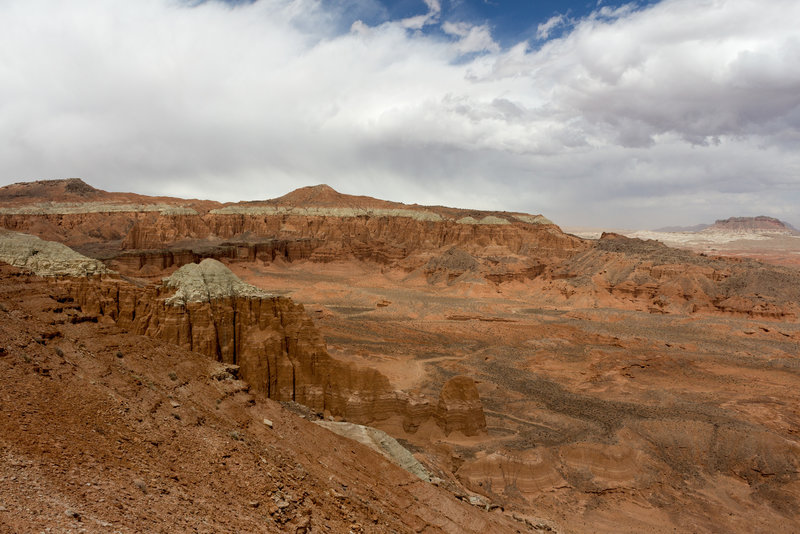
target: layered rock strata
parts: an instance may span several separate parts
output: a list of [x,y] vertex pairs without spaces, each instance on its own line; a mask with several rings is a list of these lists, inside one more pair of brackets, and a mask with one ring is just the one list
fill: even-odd
[[[276,199],[225,205],[213,202],[102,192],[76,179],[17,184],[0,188],[0,226],[54,240],[109,259],[119,256],[122,267],[134,267],[136,262],[129,256],[136,251],[144,251],[152,262],[153,250],[164,250],[167,256],[178,250],[190,250],[203,257],[230,258],[231,246],[243,257],[265,259],[274,252],[272,242],[294,243],[277,247],[293,249],[285,256],[323,262],[347,258],[384,263],[407,262],[401,267],[410,270],[424,266],[431,253],[456,246],[476,255],[520,255],[537,263],[554,258],[564,258],[587,247],[584,241],[564,233],[544,216],[519,213],[463,210],[438,206],[417,206],[341,194],[324,185],[303,188]],[[179,262],[187,255],[181,254],[176,258]]]
[[367,423],[397,415],[414,418],[414,429],[431,416],[447,432],[457,429],[471,433],[478,427],[470,421],[477,420],[481,400],[468,395],[470,412],[466,414],[450,401],[446,410],[435,411],[427,398],[414,404],[405,393],[395,391],[385,376],[372,368],[360,368],[334,359],[327,353],[323,339],[302,306],[284,297],[270,295],[241,281],[227,267],[215,260],[207,259],[198,264],[185,265],[160,284],[141,287],[117,278],[106,278],[100,282],[88,280],[70,282],[71,295],[87,315],[107,316],[130,332],[160,339],[207,355],[226,364],[238,366],[238,373],[255,390],[276,400],[297,402],[318,411],[359,423]]
[[[125,275],[155,279],[170,270],[207,258],[249,262],[298,261],[322,262],[355,260],[375,262],[425,278],[429,284],[523,283],[540,290],[546,301],[559,305],[586,307],[611,306],[661,313],[719,313],[785,320],[797,320],[800,280],[797,271],[745,261],[709,257],[669,248],[654,241],[643,241],[610,234],[593,243],[568,235],[542,216],[507,212],[488,212],[432,206],[419,206],[341,194],[324,185],[302,188],[276,199],[232,204],[104,192],[75,179],[16,184],[0,188],[0,226],[68,244],[90,256],[103,259],[107,266]],[[756,217],[758,225],[776,225],[774,220]],[[737,219],[725,223],[744,224]]]
[[437,422],[447,435],[454,431],[459,431],[468,436],[474,435],[486,431],[486,421],[476,384],[472,378],[465,376],[455,376],[445,383],[440,393],[435,415]]
[[121,327],[131,332],[156,338],[205,354],[224,363],[239,366],[239,374],[255,390],[277,400],[298,402],[320,412],[325,411],[352,421],[365,422],[385,418],[397,412],[397,398],[386,377],[371,369],[356,369],[327,355],[323,338],[301,306],[284,297],[272,296],[244,283],[216,260],[207,259],[199,264],[188,264],[161,283],[142,288],[119,279],[104,279],[101,283],[81,281],[71,284],[72,296],[86,314],[110,317]]
[[[428,399],[395,391],[386,377],[375,369],[361,368],[334,359],[327,353],[323,338],[302,306],[285,297],[274,296],[243,282],[221,263],[212,259],[186,265],[158,284],[143,286],[131,283],[113,274],[100,262],[84,256],[59,243],[44,241],[34,236],[0,230],[0,261],[40,276],[59,277],[86,318],[108,317],[130,332],[163,340],[204,354],[226,364],[237,366],[237,372],[254,390],[280,401],[295,401],[318,411],[362,423],[400,415],[408,422],[405,426],[412,431],[432,416],[447,433],[456,428],[466,433],[474,432],[476,425],[463,423],[466,419],[478,417],[473,413],[465,415],[450,400],[436,410]],[[442,398],[451,399],[454,390],[450,380],[443,390]],[[471,406],[481,409],[476,391]]]
[[704,233],[725,232],[750,233],[764,232],[771,233],[779,233],[793,235],[798,235],[798,231],[790,225],[776,218],[765,216],[758,216],[754,217],[733,217],[722,220],[718,220],[712,225],[703,230]]

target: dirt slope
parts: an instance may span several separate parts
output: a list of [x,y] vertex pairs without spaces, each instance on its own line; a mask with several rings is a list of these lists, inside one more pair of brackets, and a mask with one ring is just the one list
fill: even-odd
[[524,523],[462,503],[449,492],[419,480],[361,445],[335,435],[283,409],[281,405],[249,392],[248,386],[227,373],[221,365],[195,353],[145,337],[129,334],[105,322],[73,322],[63,302],[68,295],[58,286],[2,266],[0,276],[0,530],[6,532],[38,532],[46,527],[63,532],[349,532],[521,532],[530,529]]

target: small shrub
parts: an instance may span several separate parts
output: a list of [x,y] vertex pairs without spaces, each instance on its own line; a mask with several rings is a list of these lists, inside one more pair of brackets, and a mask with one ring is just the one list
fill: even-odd
[[133,485],[139,489],[142,493],[146,494],[147,492],[147,487],[146,483],[142,480],[141,479],[137,479],[133,481]]

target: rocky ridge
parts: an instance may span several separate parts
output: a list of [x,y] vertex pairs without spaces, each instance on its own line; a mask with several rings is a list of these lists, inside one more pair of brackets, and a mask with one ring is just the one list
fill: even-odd
[[82,255],[60,243],[45,241],[35,236],[0,229],[0,261],[4,262],[41,276],[61,276],[82,277],[109,273],[110,271],[102,262]]
[[[572,532],[793,531],[797,529],[798,461],[797,424],[797,272],[746,260],[715,257],[668,248],[661,243],[609,234],[579,250],[551,254],[539,240],[517,249],[509,238],[517,224],[457,224],[465,216],[477,221],[500,214],[469,215],[466,211],[441,215],[444,221],[417,221],[410,217],[271,215],[268,224],[291,222],[298,238],[282,226],[280,239],[241,232],[229,241],[176,242],[161,250],[132,250],[106,257],[110,264],[143,261],[136,280],[111,275],[85,281],[94,293],[82,295],[81,281],[47,281],[46,328],[17,360],[60,342],[59,332],[96,326],[137,340],[115,351],[137,345],[163,347],[158,364],[178,377],[172,390],[181,395],[185,383],[180,366],[166,359],[191,347],[211,357],[208,382],[226,392],[219,403],[267,397],[257,389],[277,387],[249,365],[277,346],[278,358],[265,360],[291,398],[323,398],[323,407],[309,410],[311,420],[345,409],[398,438],[446,485],[456,483],[479,496],[478,506],[541,514],[569,525]],[[216,255],[225,259],[240,277],[280,295],[242,295],[223,269],[190,267],[189,297],[166,302],[181,290],[181,282],[169,287],[161,279],[177,267]],[[300,208],[395,209],[374,199],[343,199],[334,191],[317,187],[301,189],[292,201]],[[302,325],[305,310],[293,317],[281,300],[305,303],[344,370],[337,376]],[[454,231],[438,248],[429,243],[403,249],[402,223]],[[281,418],[267,414],[236,433],[236,444],[284,429]],[[341,440],[308,455],[327,470],[331,456],[358,454],[362,449]],[[160,221],[167,237],[193,218],[152,213],[141,216]],[[186,397],[177,397],[154,409],[161,421],[171,407],[194,429],[194,419],[170,401],[186,406]],[[61,367],[37,361],[26,373],[61,378]],[[31,279],[2,266],[4,291],[18,291],[14,283]],[[478,396],[487,428],[466,437],[478,416],[471,403]],[[17,297],[6,300],[10,319],[25,317]],[[453,234],[475,228],[474,241],[452,241]],[[294,500],[275,492],[276,503],[291,511]],[[47,217],[18,218],[34,225],[55,222]],[[130,214],[87,214],[120,222]],[[139,371],[139,384],[148,396],[152,384]],[[149,338],[130,333],[132,323],[143,327]],[[234,460],[222,455],[220,470],[233,468]],[[204,298],[220,279],[219,298]],[[101,365],[91,379],[105,380],[107,371]],[[435,524],[428,515],[425,523],[408,528],[418,531]],[[259,382],[254,386],[240,380],[249,373]],[[22,406],[17,417],[31,417],[30,409]]]
[[[74,179],[11,185],[0,189],[0,226],[13,230],[32,233],[46,239],[62,242],[94,257],[101,257],[126,274],[138,276],[145,266],[154,271],[161,265],[177,267],[204,258],[271,261],[280,256],[291,261],[302,260],[325,262],[346,258],[378,262],[409,271],[419,268],[443,248],[458,246],[479,258],[482,266],[507,279],[529,277],[531,269],[586,247],[581,240],[565,234],[543,216],[508,212],[489,212],[432,206],[418,206],[341,194],[324,185],[302,188],[277,199],[229,204],[104,192]],[[516,258],[514,262],[499,264],[486,257],[486,252]],[[80,196],[66,192],[69,188],[84,191]]]
[[724,233],[728,232],[741,234],[754,233],[781,233],[797,235],[797,230],[787,223],[776,218],[762,215],[763,216],[745,217],[732,217],[725,219],[718,219],[712,224],[700,224],[686,227],[678,226],[670,226],[653,230],[654,233],[692,233],[705,234]]
[[[225,266],[213,259],[205,259],[200,265],[188,264],[159,284],[141,287],[118,278],[107,278],[100,283],[84,281],[70,284],[71,295],[83,312],[91,316],[107,316],[127,331],[160,339],[206,355],[228,365],[257,392],[279,401],[295,401],[321,413],[363,424],[397,415],[407,418],[410,429],[433,417],[448,432],[459,429],[469,436],[486,428],[479,408],[480,400],[471,396],[465,397],[463,409],[458,404],[458,395],[448,397],[447,410],[437,410],[429,399],[410,398],[406,393],[394,390],[385,376],[372,368],[360,368],[334,359],[327,353],[323,339],[302,306],[285,297],[269,295],[241,281]],[[465,387],[466,395],[474,392]]]
[[770,280],[792,282],[796,274],[776,268],[654,249],[647,241],[621,246],[619,238],[606,237],[593,244],[565,234],[542,217],[502,212],[480,212],[435,206],[419,206],[345,195],[325,185],[302,188],[276,199],[223,205],[217,203],[145,197],[99,191],[77,180],[17,184],[0,189],[0,199],[6,199],[17,210],[52,201],[54,189],[78,206],[82,200],[91,212],[94,202],[152,205],[161,204],[196,210],[197,215],[170,215],[163,211],[51,214],[0,214],[0,225],[15,229],[27,229],[47,238],[75,245],[81,251],[103,259],[110,267],[130,276],[159,276],[163,271],[210,258],[248,262],[298,261],[327,262],[351,259],[378,263],[424,277],[431,284],[531,282],[558,300],[632,307],[659,313],[728,313],[791,319],[798,316],[796,301],[779,285],[761,292],[749,292],[759,283],[750,275],[757,269]]
[[297,534],[315,532],[429,532],[433,534],[528,531],[524,522],[460,502],[452,493],[412,476],[360,444],[332,434],[282,408],[280,404],[248,391],[240,380],[219,378],[225,367],[193,351],[130,333],[106,321],[71,322],[75,308],[69,301],[68,284],[26,274],[10,266],[0,265],[0,500],[0,531],[5,532],[291,532]]
[[604,304],[619,307],[633,306],[637,309],[654,313],[720,313],[794,321],[800,316],[800,273],[795,269],[764,264],[752,260],[715,257],[668,247],[659,241],[630,238],[617,234],[605,233],[591,250],[580,253],[565,261],[553,272],[553,278],[562,292],[574,299],[594,300]]
[[210,302],[217,299],[230,298],[269,298],[269,294],[253,286],[242,281],[220,262],[212,259],[206,259],[198,263],[193,263],[185,265],[163,281],[163,286],[176,289],[175,294],[166,300],[167,304],[183,306],[191,302]]
[[[45,238],[61,241],[131,277],[160,277],[163,272],[208,258],[237,262],[308,261],[318,263],[353,260],[372,262],[425,279],[429,284],[472,287],[476,284],[524,283],[546,292],[548,301],[628,307],[659,313],[725,313],[795,320],[798,316],[797,302],[790,287],[796,287],[796,272],[763,265],[653,248],[648,241],[623,241],[611,235],[592,243],[566,234],[542,216],[505,212],[483,212],[435,206],[409,205],[359,196],[344,195],[325,185],[302,188],[275,199],[223,205],[207,201],[155,198],[101,191],[73,179],[0,187],[0,200],[17,214],[0,214],[0,226],[34,233]],[[95,212],[95,202],[148,206],[173,206],[177,211]],[[63,194],[70,205],[71,213],[33,213],[30,207],[55,202],[54,193]],[[745,223],[773,227],[781,221],[759,216]],[[742,225],[744,218],[733,218],[719,224]],[[762,287],[758,279],[769,279],[779,283]],[[78,213],[82,201],[87,212]]]
[[85,257],[58,243],[51,243],[24,234],[2,231],[0,235],[0,260],[42,276],[61,276],[84,317],[109,317],[127,331],[160,339],[204,354],[229,365],[258,392],[277,400],[298,402],[315,410],[356,422],[365,423],[399,414],[409,419],[408,428],[416,427],[431,417],[448,433],[455,428],[471,435],[486,428],[479,399],[465,398],[466,410],[453,405],[459,400],[449,394],[445,410],[424,398],[416,398],[409,409],[409,395],[394,390],[385,376],[373,369],[359,369],[331,358],[326,351],[324,340],[303,308],[287,298],[271,295],[242,281],[220,262],[210,259],[184,266],[158,284],[142,287],[113,275],[90,280],[84,277],[109,272],[102,263]]

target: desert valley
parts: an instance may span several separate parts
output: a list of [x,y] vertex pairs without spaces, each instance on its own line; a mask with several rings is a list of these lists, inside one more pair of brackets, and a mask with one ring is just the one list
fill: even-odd
[[10,532],[706,532],[798,532],[800,519],[800,236],[774,218],[730,219],[696,231],[591,235],[592,239],[565,232],[545,215],[405,204],[340,193],[325,185],[303,187],[277,199],[230,203],[101,191],[78,179],[18,183],[0,188],[0,528]]

